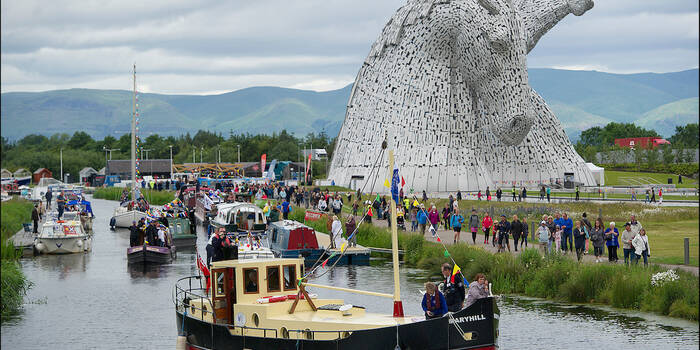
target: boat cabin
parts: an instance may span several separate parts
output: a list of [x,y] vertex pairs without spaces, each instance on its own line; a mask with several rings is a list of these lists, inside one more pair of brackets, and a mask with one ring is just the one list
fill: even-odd
[[[298,290],[297,280],[303,275],[303,259],[293,258],[289,259],[238,259],[213,262],[211,268],[211,286],[209,292],[209,299],[214,309],[214,322],[225,324],[234,324],[240,327],[244,326],[257,327],[260,321],[261,314],[243,312],[242,305],[260,305],[259,299],[268,299],[276,297],[284,297],[285,301],[289,295],[297,296]],[[203,311],[192,308],[194,313]],[[201,317],[201,315],[193,315],[193,317]],[[202,306],[206,307],[206,303]]]
[[264,231],[267,226],[265,217],[263,211],[255,205],[250,203],[235,202],[233,203],[226,203],[218,205],[217,210],[217,214],[212,223],[215,227],[225,227],[228,232],[243,231]]
[[288,220],[285,220],[272,223],[268,229],[268,236],[271,248],[275,250],[288,250],[311,249],[318,249],[319,247],[314,229],[296,221]]

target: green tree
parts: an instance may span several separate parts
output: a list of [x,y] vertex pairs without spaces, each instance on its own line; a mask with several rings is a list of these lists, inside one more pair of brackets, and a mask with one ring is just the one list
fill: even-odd
[[76,131],[70,139],[67,144],[70,148],[74,149],[85,148],[89,148],[92,144],[94,142],[91,136],[86,133],[82,131]]
[[645,151],[644,158],[647,164],[650,168],[652,168],[659,163],[659,150],[657,149],[646,149]]
[[697,148],[699,145],[700,136],[699,133],[698,123],[693,123],[683,126],[676,126],[676,132],[669,140],[673,146],[674,145],[682,146],[688,148]]
[[669,165],[674,163],[675,157],[672,146],[670,145],[663,145],[661,146],[662,158],[663,162],[665,165]]

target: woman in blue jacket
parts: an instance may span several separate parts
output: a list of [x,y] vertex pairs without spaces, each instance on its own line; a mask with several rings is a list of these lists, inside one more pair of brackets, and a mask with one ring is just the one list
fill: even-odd
[[460,240],[460,234],[462,225],[464,221],[464,217],[459,213],[459,209],[454,209],[454,214],[451,216],[450,221],[450,225],[453,229],[454,230],[454,234],[453,243],[455,243]]
[[446,314],[448,310],[447,306],[446,301],[443,294],[437,289],[434,283],[430,282],[426,282],[425,285],[426,291],[423,298],[422,303],[422,307],[425,313],[426,319],[438,318]]
[[419,225],[421,234],[425,236],[425,231],[428,218],[427,219],[427,214],[425,210],[423,205],[422,204],[418,210],[417,216],[417,220]]
[[617,250],[619,246],[618,240],[619,232],[615,226],[615,222],[610,222],[610,226],[605,230],[604,235],[605,240],[608,251],[609,258],[609,262],[618,262]]

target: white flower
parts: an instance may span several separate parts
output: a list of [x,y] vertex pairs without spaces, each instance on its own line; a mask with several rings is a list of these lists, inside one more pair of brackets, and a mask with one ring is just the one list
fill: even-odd
[[679,279],[679,277],[674,270],[667,270],[669,271],[661,272],[657,273],[652,276],[651,281],[651,285],[654,286],[660,286],[667,282],[675,281]]

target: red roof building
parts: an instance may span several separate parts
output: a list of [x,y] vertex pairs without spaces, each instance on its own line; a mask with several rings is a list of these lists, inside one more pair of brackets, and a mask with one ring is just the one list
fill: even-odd
[[670,142],[662,138],[658,137],[638,137],[634,138],[625,138],[615,139],[615,144],[621,147],[626,148],[641,148],[645,149],[654,148],[664,144],[670,144]]

